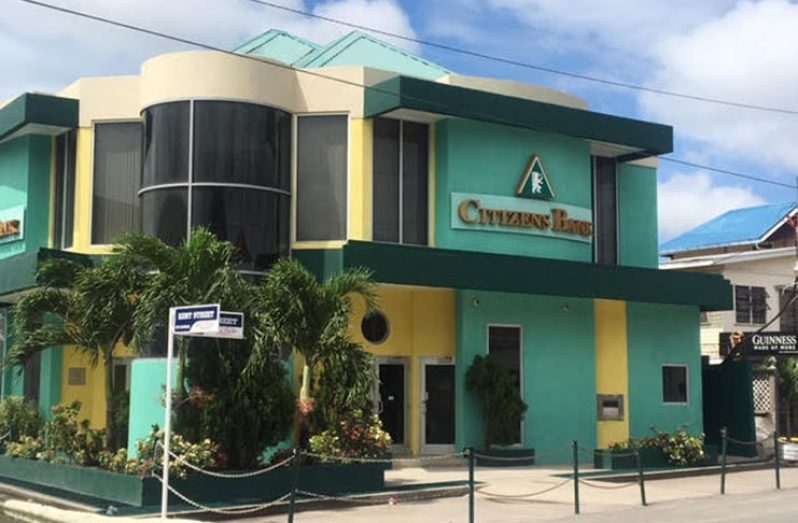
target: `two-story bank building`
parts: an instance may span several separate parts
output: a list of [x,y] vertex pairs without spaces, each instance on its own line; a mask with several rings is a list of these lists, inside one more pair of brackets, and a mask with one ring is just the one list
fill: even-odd
[[[702,431],[699,311],[730,308],[730,287],[721,277],[657,270],[656,156],[672,151],[671,127],[589,111],[585,101],[551,89],[502,80],[463,76],[358,32],[324,46],[274,29],[239,47],[240,56],[204,51],[167,54],[144,61],[139,75],[79,79],[56,95],[23,94],[0,109],[0,302],[11,305],[33,282],[34,263],[53,249],[86,254],[106,254],[113,239],[127,230],[142,230],[172,243],[182,241],[194,226],[203,225],[242,248],[248,272],[261,273],[278,257],[295,256],[322,277],[346,267],[370,266],[380,284],[382,315],[365,318],[360,310],[351,319],[351,335],[377,356],[381,415],[399,450],[414,454],[447,452],[483,442],[477,401],[465,390],[465,372],[476,354],[495,354],[516,376],[527,408],[517,444],[543,454],[576,440],[588,448],[650,433],[651,424],[668,431],[685,424],[692,433]],[[103,421],[103,378],[73,347],[47,350],[21,377],[5,372],[2,393],[37,397],[42,407],[78,398],[95,426]],[[148,361],[120,359],[117,375],[131,391],[131,418],[160,388],[161,371],[146,373]],[[131,440],[158,419],[131,421]]]

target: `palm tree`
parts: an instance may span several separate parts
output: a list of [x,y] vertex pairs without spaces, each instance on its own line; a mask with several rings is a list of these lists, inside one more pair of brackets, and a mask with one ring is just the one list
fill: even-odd
[[[231,243],[221,240],[205,228],[196,228],[188,239],[178,247],[169,246],[158,239],[139,233],[130,233],[122,236],[115,244],[113,250],[121,263],[146,276],[146,284],[140,296],[140,305],[135,311],[132,345],[140,352],[146,349],[159,331],[163,332],[170,307],[206,303],[224,302],[226,297],[246,295],[241,291],[246,284],[236,269],[235,262],[238,250]],[[186,396],[185,382],[186,356],[189,340],[181,336],[176,339],[178,354],[176,395],[181,398]]]
[[371,272],[362,268],[352,269],[338,274],[321,284],[298,260],[282,259],[274,265],[257,287],[257,328],[266,342],[256,344],[252,354],[255,360],[262,356],[259,352],[275,346],[294,350],[304,357],[300,402],[305,405],[310,397],[312,371],[319,355],[340,346],[345,340],[352,307],[351,296],[358,295],[364,299],[367,311],[373,311],[377,306],[376,284],[371,278]]
[[126,344],[131,340],[134,315],[142,282],[140,274],[113,260],[108,260],[97,266],[87,266],[70,260],[55,258],[39,264],[36,275],[37,287],[26,294],[15,304],[12,328],[15,333],[14,342],[3,365],[9,367],[23,365],[36,353],[53,346],[73,345],[88,355],[93,366],[103,363],[105,374],[106,431],[109,447],[114,445],[116,407],[113,399],[113,355],[115,347],[121,342]]

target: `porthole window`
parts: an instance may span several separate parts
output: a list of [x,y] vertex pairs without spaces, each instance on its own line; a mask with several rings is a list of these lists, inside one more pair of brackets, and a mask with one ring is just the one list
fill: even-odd
[[361,330],[365,339],[371,343],[376,344],[384,342],[387,338],[389,334],[389,327],[387,318],[380,312],[372,312],[365,316],[364,317],[361,323]]

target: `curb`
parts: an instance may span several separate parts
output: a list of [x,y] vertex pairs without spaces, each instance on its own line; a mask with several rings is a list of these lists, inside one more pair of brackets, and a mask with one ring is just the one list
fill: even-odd
[[[657,470],[644,470],[645,481],[653,481],[661,479],[674,479],[690,477],[721,475],[721,466],[681,469]],[[760,462],[746,463],[726,464],[726,474],[732,473],[759,470],[765,470],[774,468],[773,462]],[[593,475],[588,479],[610,482],[626,482],[632,480],[637,480],[638,476],[637,471],[627,473],[602,475],[600,474]],[[782,463],[780,468],[792,468],[794,465]]]
[[[162,520],[155,518],[147,518],[143,519],[124,517],[111,517],[99,514],[67,510],[25,501],[9,500],[0,504],[0,513],[4,514],[26,523],[107,523],[111,522],[122,523],[156,522]],[[169,519],[170,523],[200,523],[195,520],[181,519]]]

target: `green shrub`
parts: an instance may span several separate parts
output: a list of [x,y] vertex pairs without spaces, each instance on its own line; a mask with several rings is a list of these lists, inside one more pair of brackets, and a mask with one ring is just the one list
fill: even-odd
[[650,427],[655,435],[644,438],[630,438],[626,441],[609,444],[608,449],[613,452],[635,451],[646,448],[655,448],[661,450],[667,458],[669,463],[678,466],[685,466],[700,462],[704,457],[704,434],[690,435],[681,427],[672,433],[660,431],[654,427]]
[[31,459],[42,459],[42,452],[45,450],[42,441],[37,438],[30,436],[24,436],[17,442],[9,442],[6,447],[6,455],[10,457],[17,457]]
[[466,373],[466,388],[477,395],[484,422],[484,439],[485,448],[489,449],[493,444],[503,445],[517,443],[518,430],[527,406],[520,396],[519,386],[507,369],[497,362],[490,356],[485,357],[477,355]]
[[23,437],[36,437],[41,427],[41,420],[37,405],[18,396],[9,396],[0,403],[0,449],[4,448],[7,443],[21,441]]
[[382,459],[390,456],[391,436],[384,430],[378,416],[374,415],[368,415],[357,409],[333,426],[310,438],[310,448],[313,453],[338,458],[359,458]]
[[[174,455],[170,461],[170,474],[185,480],[191,470],[186,464],[205,469],[214,468],[225,465],[219,453],[219,445],[207,438],[197,443],[191,443],[179,434],[172,433],[170,439],[170,453]],[[163,449],[162,445],[164,434],[157,426],[153,426],[148,436],[137,441],[137,458],[130,460],[125,464],[124,472],[144,476],[149,475],[154,472],[162,475]],[[108,463],[120,469],[120,458],[114,460],[113,456]]]

